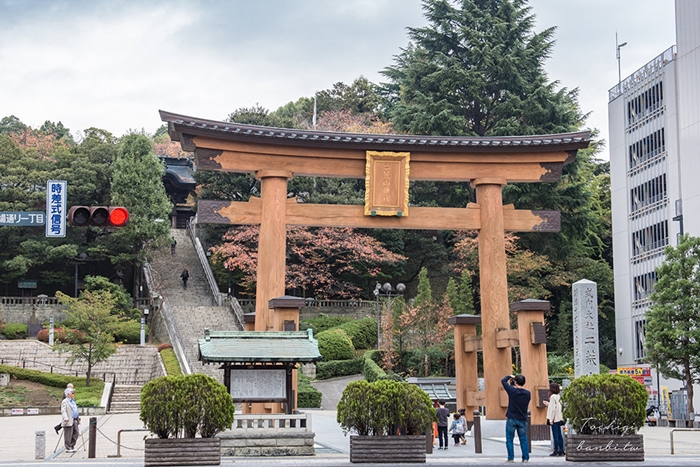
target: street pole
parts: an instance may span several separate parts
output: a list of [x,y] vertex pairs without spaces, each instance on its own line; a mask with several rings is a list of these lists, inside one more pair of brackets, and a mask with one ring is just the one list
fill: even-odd
[[403,295],[406,286],[402,283],[398,283],[395,290],[390,283],[380,284],[378,281],[373,292],[377,300],[377,348],[380,349],[382,336],[381,325],[381,309],[379,297],[383,296],[387,298],[387,319],[391,321],[392,317],[391,307],[392,305],[392,298]]

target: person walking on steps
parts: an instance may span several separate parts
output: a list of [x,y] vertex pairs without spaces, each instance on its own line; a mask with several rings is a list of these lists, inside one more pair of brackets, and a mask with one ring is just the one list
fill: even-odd
[[442,449],[447,450],[449,445],[448,440],[448,420],[450,416],[450,411],[445,406],[446,402],[441,398],[438,402],[439,406],[436,411],[437,415],[437,422],[439,445],[438,449],[441,450]]
[[506,413],[506,436],[507,462],[514,462],[514,446],[513,442],[515,433],[517,431],[520,443],[520,447],[522,456],[522,462],[525,463],[529,461],[529,445],[527,436],[528,408],[531,399],[531,395],[530,391],[524,388],[526,380],[523,375],[507,375],[502,380],[502,384],[508,396],[508,405]]
[[189,273],[187,269],[184,269],[180,276],[183,282],[183,285],[186,290],[187,287],[187,282],[189,278]]
[[175,255],[176,253],[176,247],[177,243],[173,236],[172,238],[171,236],[171,255]]
[[78,409],[74,399],[74,388],[68,388],[64,391],[65,397],[61,403],[62,426],[64,430],[64,442],[66,452],[76,452],[75,446],[80,432],[79,422],[80,422]]
[[565,456],[564,445],[564,441],[562,431],[563,422],[562,405],[560,399],[560,386],[556,383],[550,383],[549,388],[549,401],[544,401],[544,404],[548,407],[547,414],[547,425],[551,426],[553,445],[553,452],[550,456]]

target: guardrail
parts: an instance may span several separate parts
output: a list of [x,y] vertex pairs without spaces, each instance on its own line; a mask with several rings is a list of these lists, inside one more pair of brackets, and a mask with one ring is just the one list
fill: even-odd
[[5,305],[59,305],[57,297],[13,297],[5,296],[0,298],[0,304]]
[[107,455],[108,458],[119,457],[121,457],[121,436],[122,432],[148,432],[151,430],[144,428],[140,428],[142,429],[122,429],[118,431],[117,436],[117,451],[116,455]]
[[673,456],[674,452],[674,432],[679,431],[684,431],[686,432],[693,431],[695,432],[700,431],[700,428],[675,428],[671,430],[670,431],[670,443],[671,453]]
[[222,306],[222,301],[221,294],[210,267],[207,258],[200,241],[196,236],[195,232],[191,225],[191,221],[187,221],[187,231],[194,245],[204,271],[206,278],[211,290],[213,298],[217,305],[218,306]]
[[[376,301],[364,300],[319,300],[310,298],[306,298],[305,307],[334,308],[376,308],[377,305]],[[242,307],[244,306],[248,307],[250,306],[254,307],[256,300],[247,298],[239,298],[237,300]]]
[[229,307],[232,312],[237,325],[240,330],[244,330],[245,326],[242,307],[236,298],[232,296],[228,296],[227,299]]

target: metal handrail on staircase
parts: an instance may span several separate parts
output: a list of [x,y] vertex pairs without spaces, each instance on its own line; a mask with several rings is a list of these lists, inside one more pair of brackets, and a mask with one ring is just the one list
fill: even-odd
[[235,297],[221,293],[210,266],[209,262],[199,239],[196,235],[195,229],[192,227],[191,220],[187,220],[187,231],[195,247],[196,251],[201,263],[212,293],[214,299],[218,306],[223,306],[227,303],[240,330],[245,328],[242,308]]
[[[183,373],[187,375],[192,373],[190,367],[188,359],[176,328],[176,324],[171,320],[170,311],[170,305],[168,299],[160,295],[160,315],[163,320],[171,344],[182,367]],[[143,267],[145,280],[146,279],[148,289],[152,291],[157,290],[155,281],[152,272],[150,263],[144,263]]]
[[222,295],[215,280],[205,253],[200,241],[196,236],[191,224],[191,220],[187,220],[187,231],[192,241],[204,271],[206,278],[211,290],[214,300],[218,306],[222,306]]
[[174,351],[178,357],[179,362],[180,361],[183,373],[186,375],[192,374],[188,358],[186,353],[185,348],[180,340],[180,333],[177,329],[177,325],[171,318],[169,300],[164,296],[160,314],[165,324]]

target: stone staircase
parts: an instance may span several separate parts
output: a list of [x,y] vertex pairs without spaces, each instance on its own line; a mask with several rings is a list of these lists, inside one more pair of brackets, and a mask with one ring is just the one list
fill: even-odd
[[[202,266],[194,246],[186,230],[182,229],[171,229],[171,234],[177,241],[176,253],[172,256],[169,252],[155,256],[151,264],[154,278],[157,284],[158,291],[168,303],[167,309],[178,333],[184,348],[190,368],[193,373],[206,373],[223,383],[223,372],[218,365],[204,365],[198,361],[198,340],[204,337],[204,328],[214,331],[225,330],[241,330],[237,325],[229,306],[216,306]],[[186,267],[189,272],[189,279],[186,290],[179,276]]]
[[140,413],[140,394],[142,387],[141,385],[115,385],[109,412],[113,414],[124,413]]
[[[154,378],[163,375],[162,366],[156,346],[145,346],[121,344],[117,348],[117,352],[104,361],[97,364],[91,369],[91,376],[110,382],[115,381],[117,385],[121,384],[134,385],[142,385]],[[84,362],[76,362],[71,365],[66,363],[67,354],[60,354],[56,352],[46,343],[36,340],[0,340],[0,363],[7,365],[53,373],[76,376],[86,376],[87,366]]]

